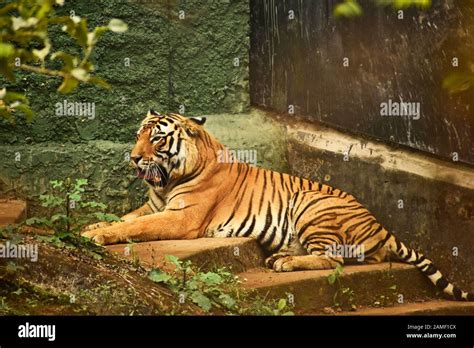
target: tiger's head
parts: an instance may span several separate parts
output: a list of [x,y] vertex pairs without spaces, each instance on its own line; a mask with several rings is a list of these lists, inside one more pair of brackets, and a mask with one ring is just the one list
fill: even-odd
[[157,189],[165,187],[170,183],[183,177],[192,175],[199,168],[199,163],[206,159],[206,151],[203,139],[209,136],[201,126],[205,123],[205,118],[193,117],[189,118],[176,114],[168,114],[162,115],[154,111],[150,110],[142,122],[136,136],[136,143],[131,153],[131,164],[136,170],[136,175]]

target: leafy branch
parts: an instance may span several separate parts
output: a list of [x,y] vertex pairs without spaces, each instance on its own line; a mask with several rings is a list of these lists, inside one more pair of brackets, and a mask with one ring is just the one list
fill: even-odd
[[[93,75],[94,67],[90,59],[100,37],[107,31],[122,33],[128,30],[127,24],[118,19],[111,19],[107,26],[99,26],[90,31],[88,29],[87,19],[75,15],[67,16],[56,16],[54,12],[54,6],[64,4],[64,0],[16,0],[0,8],[0,74],[11,82],[15,82],[15,71],[20,70],[46,76],[51,76],[63,79],[57,91],[65,94],[70,93],[76,89],[80,83],[90,83],[105,88],[111,87],[104,80]],[[28,99],[22,94],[3,87],[0,91],[0,116],[14,122],[13,115],[18,112],[22,113],[29,121],[34,114],[29,105]],[[48,31],[52,26],[61,26],[63,32],[73,38],[81,50],[81,54],[77,55],[53,49]],[[62,61],[62,66],[57,70],[46,67],[46,62],[57,60]]]

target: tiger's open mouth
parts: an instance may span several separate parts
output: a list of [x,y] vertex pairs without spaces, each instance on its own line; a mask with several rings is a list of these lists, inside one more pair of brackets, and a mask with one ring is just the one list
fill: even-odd
[[165,168],[161,165],[157,165],[146,169],[138,168],[136,170],[136,176],[141,179],[143,179],[152,185],[157,186],[163,186],[167,184],[168,178],[168,174]]

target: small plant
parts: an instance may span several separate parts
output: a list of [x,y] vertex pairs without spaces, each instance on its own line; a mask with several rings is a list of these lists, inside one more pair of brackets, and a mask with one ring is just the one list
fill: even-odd
[[[373,305],[377,307],[385,307],[392,306],[395,304],[398,293],[398,289],[396,283],[387,288],[386,293],[378,295],[374,300]],[[383,272],[383,278],[385,282],[390,283],[396,281],[391,268],[391,263],[389,268]]]
[[333,297],[333,306],[339,309],[348,306],[352,310],[357,310],[357,306],[355,304],[355,294],[354,290],[343,286],[341,280],[341,275],[343,274],[344,270],[342,265],[338,265],[331,274],[327,277],[328,283],[332,285],[337,284],[337,289]]
[[285,299],[273,300],[268,300],[259,296],[248,290],[242,289],[240,280],[227,267],[219,268],[214,271],[202,272],[198,270],[192,265],[191,261],[181,261],[176,256],[168,255],[164,258],[176,268],[171,272],[167,272],[158,269],[154,269],[149,273],[149,277],[152,281],[165,284],[168,287],[181,298],[188,299],[197,305],[205,312],[209,312],[213,309],[229,314],[286,315],[294,315],[290,307]]
[[69,178],[64,181],[55,180],[50,182],[52,186],[49,194],[40,195],[41,206],[50,210],[50,217],[33,217],[26,220],[24,224],[48,229],[55,233],[51,236],[42,236],[37,238],[58,244],[65,243],[77,246],[87,246],[94,249],[99,247],[92,247],[93,243],[89,240],[80,236],[80,229],[86,224],[97,219],[108,222],[120,221],[120,218],[113,214],[108,214],[103,211],[108,207],[105,204],[94,201],[85,201],[82,196],[88,183],[87,179],[76,179],[74,182]]
[[3,315],[7,315],[11,314],[11,310],[10,306],[6,303],[6,297],[2,296],[0,296],[0,314]]

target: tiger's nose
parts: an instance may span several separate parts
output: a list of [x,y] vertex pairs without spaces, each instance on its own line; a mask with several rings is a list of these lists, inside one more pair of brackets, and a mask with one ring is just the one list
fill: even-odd
[[136,164],[138,165],[139,162],[142,158],[142,156],[138,155],[134,156],[131,156],[132,161]]

